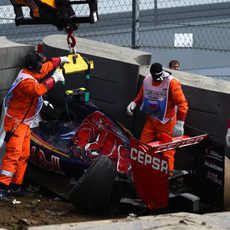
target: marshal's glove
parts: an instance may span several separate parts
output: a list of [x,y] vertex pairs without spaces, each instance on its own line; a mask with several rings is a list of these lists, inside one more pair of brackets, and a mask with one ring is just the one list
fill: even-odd
[[46,107],[51,107],[49,108],[54,109],[54,107],[49,101],[45,100],[43,102]]
[[67,56],[62,56],[64,57],[60,57],[60,60],[61,64],[68,63],[70,63],[70,61]]
[[52,76],[55,82],[56,83],[60,81],[60,82],[64,82],[65,80],[65,78],[64,77],[61,69],[57,69],[57,71],[56,69]]
[[184,133],[184,123],[186,122],[178,120],[175,125],[173,131],[173,137],[178,137],[183,135]]
[[136,103],[132,101],[127,107],[127,113],[129,116],[133,116],[133,110],[135,109],[136,105]]

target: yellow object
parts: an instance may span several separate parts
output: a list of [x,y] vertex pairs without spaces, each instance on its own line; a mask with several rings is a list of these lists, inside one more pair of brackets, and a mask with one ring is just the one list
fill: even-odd
[[56,8],[55,0],[38,0],[41,2],[53,8]]
[[65,93],[66,95],[70,95],[73,94],[73,90],[66,90]]
[[[84,60],[80,54],[71,54],[67,56],[70,61],[70,63],[65,63],[63,66],[65,74],[69,74],[73,73],[80,72],[88,70],[88,65],[86,61]],[[89,61],[90,67],[90,69],[93,69],[94,67],[93,61]]]

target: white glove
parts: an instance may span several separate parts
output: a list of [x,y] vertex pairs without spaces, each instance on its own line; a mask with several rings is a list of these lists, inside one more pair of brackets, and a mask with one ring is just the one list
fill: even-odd
[[57,69],[57,71],[56,69],[52,76],[54,79],[55,83],[60,82],[58,81],[63,82],[65,81],[65,78],[64,77],[61,69]]
[[48,106],[52,108],[53,110],[54,108],[54,107],[49,101],[45,100],[43,102],[45,106]]
[[127,113],[129,116],[133,116],[133,110],[135,109],[136,105],[136,103],[132,101],[127,107]]
[[227,129],[226,139],[226,143],[228,148],[230,148],[230,128]]
[[182,121],[178,120],[175,125],[173,131],[173,137],[178,137],[183,135],[184,133],[184,121]]
[[70,61],[67,56],[62,56],[64,57],[60,57],[61,64],[68,63],[70,63]]

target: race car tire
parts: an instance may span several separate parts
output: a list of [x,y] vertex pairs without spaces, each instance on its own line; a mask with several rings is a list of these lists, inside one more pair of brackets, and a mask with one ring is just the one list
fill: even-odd
[[78,181],[75,186],[71,189],[70,194],[70,201],[77,206],[80,210],[90,212],[96,211],[100,211],[104,210],[109,207],[114,180],[116,173],[116,165],[107,157],[102,155],[94,161]]

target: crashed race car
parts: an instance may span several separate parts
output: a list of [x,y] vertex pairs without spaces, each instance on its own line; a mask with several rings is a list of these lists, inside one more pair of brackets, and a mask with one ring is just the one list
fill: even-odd
[[[27,176],[36,182],[76,205],[79,209],[92,212],[106,210],[114,205],[128,205],[143,210],[157,210],[197,212],[206,208],[215,206],[221,209],[223,205],[224,157],[222,147],[209,138],[207,134],[191,127],[186,127],[184,136],[177,138],[173,138],[172,142],[164,143],[157,141],[146,144],[140,142],[122,125],[105,112],[86,99],[87,90],[82,89],[67,90],[65,94],[66,102],[65,108],[59,108],[52,104],[46,103],[41,113],[41,119],[39,126],[32,128],[31,139],[31,154],[30,163],[28,167]],[[171,149],[177,149],[174,176],[168,177],[168,163],[160,153]],[[216,171],[217,166],[219,170],[218,175]]]
[[[89,100],[89,92],[87,88],[65,90],[65,105],[61,107],[51,102],[46,101],[40,114],[40,119],[31,131],[31,153],[30,162],[28,166],[27,175],[30,179],[76,205],[79,209],[91,212],[107,210],[114,205],[125,205],[140,210],[152,210],[181,211],[198,212],[208,208],[223,208],[224,192],[224,147],[214,141],[205,133],[192,127],[186,126],[184,136],[173,138],[172,142],[164,143],[160,141],[156,141],[146,144],[140,142],[121,124],[104,111],[93,104]],[[63,66],[63,72],[67,74],[84,71],[86,75],[86,86],[88,85],[90,71],[93,67],[93,63],[78,55],[69,55],[71,62]],[[168,175],[168,164],[161,154],[161,152],[176,148],[175,169],[173,177]]]
[[[81,209],[89,211],[102,210],[106,209],[115,201],[125,203],[144,208],[149,209],[170,208],[196,212],[200,209],[201,196],[204,202],[208,197],[202,196],[210,185],[205,176],[205,164],[214,164],[213,161],[221,166],[223,162],[213,157],[213,145],[204,133],[198,133],[190,127],[186,127],[189,132],[196,132],[196,135],[176,138],[170,143],[153,142],[148,145],[141,143],[136,139],[122,126],[105,113],[91,103],[79,102],[73,93],[68,101],[71,115],[69,120],[62,113],[59,119],[52,120],[54,109],[44,109],[43,120],[38,127],[32,129],[31,146],[31,162],[28,173],[30,178],[70,201]],[[184,162],[170,179],[167,171],[167,161],[161,156],[160,152],[176,148],[181,148],[177,154],[183,155]],[[219,179],[219,186],[213,186],[212,191],[222,190],[221,183],[223,179],[221,174]]]

